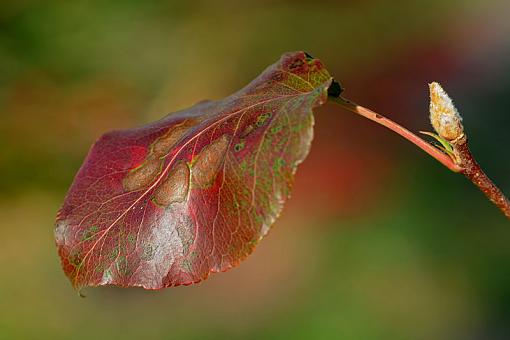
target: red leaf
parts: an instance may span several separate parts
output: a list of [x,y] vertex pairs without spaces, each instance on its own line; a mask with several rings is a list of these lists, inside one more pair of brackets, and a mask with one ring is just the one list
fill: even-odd
[[225,271],[239,263],[267,233],[288,197],[296,167],[307,155],[313,135],[313,108],[325,102],[332,79],[320,61],[300,52],[286,54],[242,90],[222,100],[203,102],[143,127],[106,133],[94,144],[77,175],[57,216],[55,237],[64,270],[76,288],[102,285],[139,286],[150,290],[202,281],[212,272]]

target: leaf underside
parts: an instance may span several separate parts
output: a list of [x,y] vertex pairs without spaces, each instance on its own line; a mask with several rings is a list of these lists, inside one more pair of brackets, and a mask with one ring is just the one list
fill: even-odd
[[124,287],[137,286],[152,289],[195,283],[207,278],[210,273],[228,270],[250,254],[257,243],[266,235],[289,195],[296,166],[307,156],[313,135],[313,109],[326,101],[332,79],[322,63],[303,52],[286,54],[243,89],[221,100],[201,102],[188,109],[173,113],[156,122],[137,128],[106,133],[94,144],[76,176],[57,217],[55,237],[63,268],[75,288],[80,289],[85,286],[116,285]]

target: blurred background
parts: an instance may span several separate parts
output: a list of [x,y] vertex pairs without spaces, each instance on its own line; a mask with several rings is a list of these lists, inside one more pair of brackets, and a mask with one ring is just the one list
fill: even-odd
[[286,51],[303,50],[322,60],[346,89],[345,96],[390,117],[414,131],[428,129],[428,82],[439,81],[453,98],[463,116],[474,154],[503,191],[510,194],[510,2],[502,0],[348,1],[261,0],[245,1],[0,1],[0,338],[100,339],[105,338],[144,339],[510,339],[510,224],[468,180],[452,173],[403,139],[330,103],[316,111],[316,134],[312,151],[297,173],[293,195],[270,234],[240,267],[193,286],[154,291],[109,288],[85,289],[86,298],[80,298],[63,274],[53,241],[54,217],[91,143],[107,130],[141,125],[206,98],[221,98],[244,86]]

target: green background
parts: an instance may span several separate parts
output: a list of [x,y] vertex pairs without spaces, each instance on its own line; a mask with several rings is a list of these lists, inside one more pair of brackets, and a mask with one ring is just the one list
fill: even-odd
[[299,168],[292,197],[270,234],[239,268],[212,277],[200,285],[156,291],[104,288],[83,290],[87,298],[80,298],[62,273],[53,240],[54,217],[91,143],[108,129],[138,126],[207,98],[222,98],[243,86],[286,51],[305,50],[322,61],[346,89],[345,96],[385,114],[413,130],[428,130],[428,82],[439,81],[453,98],[463,116],[474,154],[502,190],[510,194],[510,26],[508,1],[378,1],[196,1],[0,1],[0,338],[102,339],[106,338],[153,339],[510,339],[510,224],[474,186],[397,136],[329,103],[316,112],[316,137],[309,157]]

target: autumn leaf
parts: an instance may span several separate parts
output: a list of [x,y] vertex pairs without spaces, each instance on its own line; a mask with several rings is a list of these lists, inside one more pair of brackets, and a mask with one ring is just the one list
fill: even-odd
[[75,178],[57,218],[55,236],[64,271],[76,288],[101,285],[136,286],[152,289],[195,283],[207,278],[210,273],[228,270],[250,254],[257,243],[267,234],[289,195],[296,167],[307,156],[313,135],[313,109],[326,101],[329,92],[341,91],[320,61],[302,52],[286,54],[243,89],[222,100],[201,102],[188,109],[171,114],[160,120],[142,127],[106,133],[94,144]]

